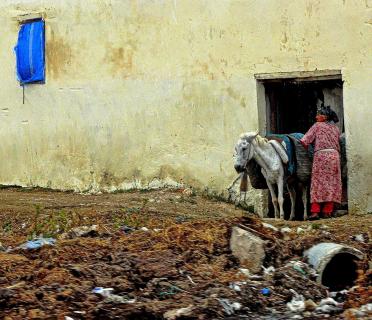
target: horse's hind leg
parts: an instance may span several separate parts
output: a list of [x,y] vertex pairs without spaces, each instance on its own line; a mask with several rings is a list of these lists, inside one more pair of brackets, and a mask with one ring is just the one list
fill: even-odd
[[295,208],[296,196],[296,192],[294,187],[287,184],[287,188],[290,196],[291,204],[291,211],[290,215],[289,220],[293,220],[295,216]]
[[275,218],[278,219],[280,218],[280,213],[278,207],[278,199],[275,192],[274,185],[266,181],[267,183],[267,185],[270,191],[272,202],[274,209],[275,214]]
[[281,176],[278,180],[278,184],[277,182],[278,188],[278,200],[280,211],[280,219],[284,220],[284,212],[283,205],[284,201],[283,190],[284,185],[283,176]]
[[305,184],[301,184],[302,194],[302,198],[304,209],[304,213],[303,218],[305,222],[308,218],[307,205],[307,185]]

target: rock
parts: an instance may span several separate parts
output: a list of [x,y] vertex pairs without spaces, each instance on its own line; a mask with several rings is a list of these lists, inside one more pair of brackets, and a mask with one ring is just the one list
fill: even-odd
[[28,317],[31,319],[40,319],[45,318],[45,314],[42,310],[38,309],[32,309],[28,311]]
[[181,317],[187,317],[191,316],[193,311],[196,308],[192,305],[189,305],[188,307],[177,309],[170,310],[164,313],[163,315],[164,319],[169,320],[173,320],[177,319]]
[[188,196],[190,196],[194,194],[194,192],[192,188],[187,188],[183,190],[182,193]]
[[334,217],[340,217],[344,215],[347,215],[348,213],[348,211],[346,210],[336,210],[333,214]]
[[305,301],[305,310],[310,311],[314,311],[317,307],[317,305],[313,300],[309,299]]
[[240,263],[245,265],[252,273],[258,273],[261,269],[263,261],[265,257],[265,241],[264,241],[254,234],[241,228],[237,227],[233,227],[232,234],[230,240],[230,247],[233,254],[235,256],[239,259]]

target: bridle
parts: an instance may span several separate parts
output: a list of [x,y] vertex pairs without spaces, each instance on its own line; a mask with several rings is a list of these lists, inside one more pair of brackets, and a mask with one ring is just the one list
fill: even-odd
[[[252,142],[247,142],[246,140],[245,142],[248,146],[247,145],[248,154],[247,159],[243,167],[245,171],[247,168],[248,162],[252,159],[253,155],[253,153],[251,158],[250,154],[251,156],[252,147],[253,149]],[[253,151],[254,153],[254,150]]]

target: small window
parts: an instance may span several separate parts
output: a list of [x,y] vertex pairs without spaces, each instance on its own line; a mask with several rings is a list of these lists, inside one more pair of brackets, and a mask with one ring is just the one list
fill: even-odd
[[22,85],[32,83],[45,83],[45,24],[43,20],[35,20],[33,21],[28,21],[22,24],[19,31],[17,44],[15,48],[16,58],[16,66],[18,79]]

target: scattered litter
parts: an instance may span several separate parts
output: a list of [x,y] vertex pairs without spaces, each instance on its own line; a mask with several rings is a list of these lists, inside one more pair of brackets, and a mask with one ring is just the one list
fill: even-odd
[[114,294],[112,294],[113,288],[109,288],[97,287],[93,289],[92,292],[100,295],[105,298],[105,301],[115,303],[123,303],[128,304],[135,303],[136,301],[136,299],[131,299],[127,297]]
[[268,288],[263,288],[262,290],[261,288],[261,293],[265,296],[269,296],[271,294],[271,290]]
[[56,241],[56,239],[52,238],[35,238],[35,239],[25,242],[27,243],[22,244],[14,249],[14,250],[17,249],[29,250],[38,249],[46,245],[50,245],[51,246],[55,245]]
[[164,313],[163,315],[164,319],[169,320],[174,320],[180,317],[189,317],[191,316],[193,311],[196,308],[192,305],[188,305],[190,306],[178,309],[170,310]]
[[91,226],[83,226],[74,228],[65,233],[64,233],[59,237],[62,239],[73,239],[79,237],[97,236],[98,234],[97,229],[97,225],[93,225]]
[[146,232],[150,230],[146,227],[141,227],[140,229],[141,231],[145,231]]
[[300,227],[298,227],[297,230],[297,234],[302,234],[306,232],[306,230]]
[[241,291],[241,286],[243,286],[247,284],[247,282],[243,281],[245,282],[235,282],[230,284],[229,287],[230,288],[234,290],[234,291],[241,292],[242,290]]
[[243,268],[239,268],[239,271],[246,276],[249,277],[251,276],[249,269]]
[[275,272],[275,268],[272,266],[271,266],[267,268],[266,269],[263,265],[262,267],[264,271],[264,275],[266,276],[270,276],[269,277],[273,276]]
[[322,224],[320,227],[320,229],[325,230],[329,229],[329,226]]
[[290,234],[292,233],[292,229],[288,227],[284,227],[280,229],[281,234],[283,235],[283,239],[285,240],[289,240],[291,239]]
[[322,299],[318,306],[315,310],[318,313],[332,313],[341,311],[343,307],[343,303],[339,303],[332,298],[331,297],[327,297],[329,298]]
[[74,320],[72,317],[66,316],[65,315],[65,320]]
[[85,315],[86,313],[86,311],[73,311],[73,313],[78,314],[80,314]]
[[92,291],[92,292],[100,295],[105,297],[109,296],[114,289],[112,288],[95,287]]
[[372,312],[372,303],[368,303],[368,304],[362,306],[358,309],[362,312],[365,312],[369,314],[370,313]]
[[366,241],[363,234],[359,234],[354,236],[353,235],[352,239],[359,242],[365,243]]
[[223,299],[217,298],[217,299],[223,308],[226,314],[229,315],[233,315],[235,312],[236,311],[240,310],[242,306],[240,303],[236,302],[231,303],[228,299]]
[[[311,275],[316,275],[316,274],[315,270],[311,268],[305,263],[301,261],[291,261],[287,264],[290,265],[291,265],[293,269],[300,273],[304,275],[307,275],[308,273],[313,274]],[[309,273],[308,271],[310,268],[311,270]]]
[[293,294],[292,300],[291,301],[287,303],[287,307],[290,311],[295,312],[301,312],[305,310],[305,301],[303,295],[298,294],[295,290],[291,289],[290,290]]
[[230,284],[229,287],[235,291],[240,292],[241,292],[241,289],[239,285],[235,283],[234,284]]
[[189,275],[183,270],[179,270],[179,272],[181,275],[185,275],[188,280],[194,285],[196,285],[196,284],[193,280],[190,275]]
[[126,234],[128,234],[134,231],[135,231],[135,229],[131,227],[124,225],[122,226],[121,226],[119,230],[123,233]]
[[278,228],[270,224],[266,223],[262,223],[263,227],[276,231],[278,231]]
[[196,283],[192,280],[191,276],[187,275],[186,276],[190,282],[194,285],[196,285]]

